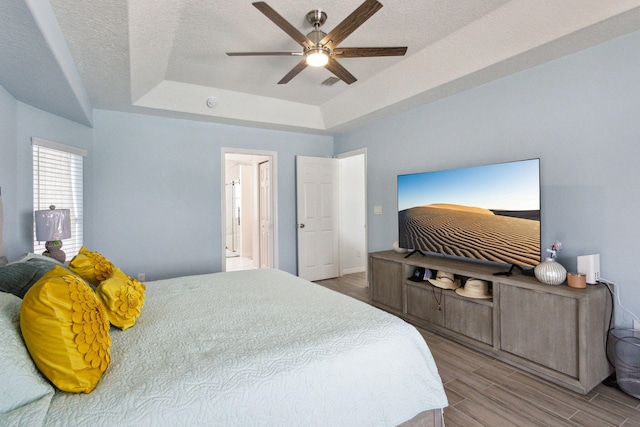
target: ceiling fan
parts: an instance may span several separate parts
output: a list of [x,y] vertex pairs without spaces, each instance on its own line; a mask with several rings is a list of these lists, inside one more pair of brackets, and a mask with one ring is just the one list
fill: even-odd
[[372,57],[387,56],[402,56],[406,53],[407,47],[371,47],[349,48],[337,47],[341,42],[381,8],[382,4],[375,0],[366,0],[337,26],[327,34],[320,30],[327,18],[326,13],[320,10],[313,10],[307,13],[306,18],[315,28],[306,36],[298,30],[281,16],[265,2],[256,2],[252,3],[256,8],[297,42],[303,49],[297,52],[228,52],[227,56],[303,56],[302,60],[277,83],[286,84],[308,66],[324,67],[346,83],[351,84],[358,80],[338,62],[336,58]]

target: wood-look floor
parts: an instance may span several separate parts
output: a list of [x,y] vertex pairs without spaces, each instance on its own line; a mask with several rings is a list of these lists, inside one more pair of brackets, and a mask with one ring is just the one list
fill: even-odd
[[[500,426],[628,426],[640,426],[640,401],[617,389],[600,384],[586,396],[562,388],[481,353],[474,351],[433,333],[417,328],[426,340],[438,367],[450,405],[445,410],[445,423],[447,427]],[[316,282],[326,287],[366,302],[370,302],[370,296],[364,273],[356,273],[339,278]]]

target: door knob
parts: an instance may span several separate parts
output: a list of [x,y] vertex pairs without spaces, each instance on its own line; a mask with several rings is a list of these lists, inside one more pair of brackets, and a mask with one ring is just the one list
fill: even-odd
[[305,226],[305,224],[299,224],[299,228],[304,228]]

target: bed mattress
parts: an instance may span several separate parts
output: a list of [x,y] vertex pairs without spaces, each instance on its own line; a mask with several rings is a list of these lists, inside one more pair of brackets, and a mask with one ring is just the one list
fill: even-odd
[[136,326],[124,331],[112,328],[112,363],[96,388],[91,394],[54,393],[46,411],[44,425],[112,425],[116,426],[235,425],[319,425],[372,426],[397,425],[423,411],[447,406],[447,400],[431,353],[417,330],[402,320],[366,304],[278,270],[253,270],[184,277],[147,283],[146,302]]

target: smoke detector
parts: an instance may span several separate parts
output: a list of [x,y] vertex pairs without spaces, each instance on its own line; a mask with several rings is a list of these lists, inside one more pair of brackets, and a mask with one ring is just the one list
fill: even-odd
[[207,107],[211,108],[215,108],[218,104],[218,98],[212,96],[212,97],[207,98],[206,103]]

